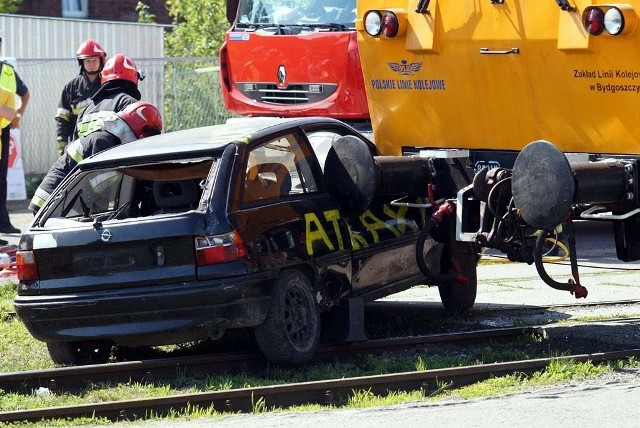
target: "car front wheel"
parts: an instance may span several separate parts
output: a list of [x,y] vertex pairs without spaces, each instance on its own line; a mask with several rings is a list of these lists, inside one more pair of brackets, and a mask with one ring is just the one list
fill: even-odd
[[316,352],[320,336],[320,318],[319,307],[315,300],[312,286],[309,280],[300,270],[290,269],[282,272],[275,285],[271,295],[270,307],[264,323],[255,328],[255,336],[262,353],[273,363],[285,365],[301,364],[310,360]]
[[100,364],[108,362],[111,351],[111,344],[107,342],[47,342],[48,351],[53,362],[62,365],[77,365]]

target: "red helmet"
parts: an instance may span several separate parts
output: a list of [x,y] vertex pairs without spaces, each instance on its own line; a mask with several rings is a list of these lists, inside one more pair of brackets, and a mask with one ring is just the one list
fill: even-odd
[[118,116],[125,121],[135,134],[139,138],[160,134],[163,127],[162,117],[158,109],[152,104],[146,101],[139,101],[129,105],[123,110],[117,113]]
[[91,57],[101,57],[101,62],[103,65],[106,58],[106,53],[99,44],[95,41],[91,39],[88,39],[80,45],[76,53],[76,56],[81,66],[84,59]]
[[129,81],[133,83],[137,86],[139,80],[144,80],[144,75],[137,67],[133,60],[122,54],[116,54],[115,56],[110,58],[105,64],[101,73],[101,83],[103,84],[108,81],[120,79]]

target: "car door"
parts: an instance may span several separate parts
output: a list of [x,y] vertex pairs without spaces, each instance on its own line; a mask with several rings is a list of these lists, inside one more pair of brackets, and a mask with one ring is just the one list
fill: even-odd
[[328,270],[350,272],[350,243],[347,229],[334,200],[323,191],[322,175],[316,158],[305,136],[297,128],[250,145],[242,156],[238,171],[234,193],[234,205],[238,207],[230,216],[230,220],[235,224],[250,252],[254,256],[255,270],[273,273],[292,265],[306,264],[312,266],[317,274],[322,275]]
[[[372,292],[419,274],[415,259],[415,245],[422,214],[418,209],[391,205],[391,200],[387,198],[375,198],[367,209],[358,215],[346,214],[344,216],[349,228],[349,237],[353,249],[352,260],[352,287],[354,295]],[[340,127],[333,129],[318,129],[307,134],[325,175],[332,173],[324,167],[327,154],[334,143],[340,144],[341,138],[352,133]],[[354,135],[366,145],[362,136]]]
[[[349,223],[353,250],[353,277],[352,281],[353,291],[355,295],[373,292],[378,289],[395,285],[420,273],[415,260],[415,244],[419,231],[417,213],[414,209],[393,206],[390,202],[375,199],[367,210],[356,218],[350,219]],[[382,293],[386,295],[392,293]]]

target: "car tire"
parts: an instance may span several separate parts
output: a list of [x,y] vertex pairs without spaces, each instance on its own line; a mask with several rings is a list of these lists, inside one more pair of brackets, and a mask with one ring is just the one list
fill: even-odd
[[445,245],[441,260],[441,272],[444,273],[450,272],[463,277],[464,281],[456,281],[455,279],[438,285],[439,292],[443,305],[447,310],[457,313],[468,311],[472,308],[475,302],[477,291],[477,252],[475,246],[471,244],[460,242],[453,242]]
[[100,364],[108,362],[111,352],[111,345],[107,342],[48,342],[46,344],[51,358],[54,363],[62,365],[77,365]]
[[270,306],[265,321],[254,329],[256,340],[262,352],[268,360],[274,363],[284,365],[292,365],[301,364],[309,361],[315,353],[319,342],[321,327],[319,307],[314,297],[314,292],[310,281],[301,271],[294,269],[282,271],[272,291]]

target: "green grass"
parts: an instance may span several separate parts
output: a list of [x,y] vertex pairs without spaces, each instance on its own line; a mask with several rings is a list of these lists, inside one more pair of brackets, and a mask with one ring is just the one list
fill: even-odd
[[595,365],[591,362],[579,363],[577,364],[570,361],[560,360],[553,360],[544,371],[535,372],[531,377],[521,374],[516,374],[493,378],[471,385],[463,387],[454,391],[449,391],[445,395],[454,395],[467,400],[476,398],[498,396],[521,391],[531,387],[564,383],[570,381],[587,379],[596,377],[613,371],[613,367],[607,364]]
[[8,282],[2,282],[2,279],[0,279],[0,321],[3,320],[8,312],[14,312],[13,299],[16,294],[16,285]]
[[45,344],[34,339],[29,333],[22,322],[16,318],[7,318],[6,313],[14,311],[13,304],[13,299],[16,293],[15,285],[7,282],[0,284],[0,338],[0,372],[5,373],[10,372],[51,368],[56,367],[50,359]]
[[4,373],[9,372],[42,369],[55,367],[49,356],[48,352],[44,343],[35,340],[28,332],[20,320],[15,318],[8,321],[0,322],[0,356],[0,372]]
[[388,395],[384,396],[376,395],[369,390],[365,391],[354,391],[344,408],[364,408],[388,406],[412,402],[420,401],[424,399],[424,394],[422,390],[406,392],[402,391],[391,391]]

